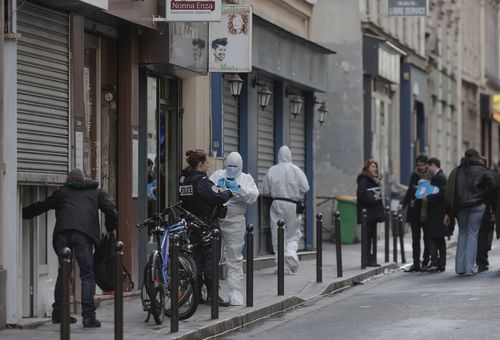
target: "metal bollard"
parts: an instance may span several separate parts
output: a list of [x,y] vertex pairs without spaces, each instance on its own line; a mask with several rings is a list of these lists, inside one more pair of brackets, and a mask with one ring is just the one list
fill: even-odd
[[62,277],[62,317],[60,327],[60,340],[70,340],[70,286],[71,264],[71,251],[68,247],[64,247],[60,253],[60,258]]
[[114,307],[114,319],[115,317],[114,328],[115,340],[123,340],[123,251],[124,245],[122,241],[118,241],[115,248],[116,252],[115,282]]
[[277,248],[278,254],[277,280],[277,284],[278,296],[284,295],[284,228],[285,222],[282,220],[278,220],[277,225],[278,225],[277,234],[278,247]]
[[390,260],[389,252],[390,234],[390,226],[391,218],[390,207],[388,204],[385,209],[385,228],[384,232],[385,238],[385,262],[389,262]]
[[393,246],[393,261],[397,263],[397,257],[398,259],[397,252],[397,237],[398,215],[397,211],[394,211],[392,214],[392,226]]
[[362,212],[361,229],[361,269],[365,269],[367,264],[367,255],[368,255],[366,251],[368,247],[367,242],[368,242],[367,237],[367,222],[366,224],[367,216],[367,210],[363,208]]
[[321,213],[316,214],[316,241],[317,245],[316,258],[316,279],[317,283],[323,282],[322,281],[322,218],[323,218]]
[[252,224],[247,225],[246,245],[247,249],[246,264],[246,307],[253,307],[253,270],[254,248],[253,250],[254,244],[254,228]]
[[171,240],[171,246],[169,255],[170,265],[170,275],[171,309],[171,333],[179,332],[179,303],[178,299],[179,283],[179,242],[180,238],[178,234],[174,234]]
[[211,247],[212,245],[212,276],[211,307],[211,319],[219,319],[219,306],[218,302],[219,298],[219,260],[220,238],[220,233],[218,229],[214,229],[212,232]]
[[337,277],[342,277],[343,275],[342,260],[341,239],[341,227],[340,212],[336,211],[334,215],[335,221],[335,235],[336,249],[337,271]]
[[404,246],[404,232],[403,228],[404,224],[403,216],[400,212],[398,215],[398,231],[400,243],[400,246],[402,263],[406,263],[405,253]]

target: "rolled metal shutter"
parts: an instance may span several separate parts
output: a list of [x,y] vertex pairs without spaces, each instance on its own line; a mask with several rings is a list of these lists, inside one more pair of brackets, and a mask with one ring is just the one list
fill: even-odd
[[229,85],[229,81],[224,80],[224,87],[223,110],[223,138],[224,143],[223,147],[224,151],[224,156],[226,156],[231,152],[235,151],[239,152],[239,117],[238,110],[237,106],[238,102],[230,93]]
[[27,2],[19,9],[17,30],[21,35],[18,41],[17,78],[17,91],[18,117],[17,122],[18,144],[18,172],[40,175],[64,175],[68,172],[69,157],[69,17],[67,13],[51,10]]
[[293,163],[301,168],[305,173],[306,159],[306,147],[305,124],[305,120],[304,105],[301,112],[295,117],[292,114],[290,117],[290,148],[292,153],[292,157]]
[[[258,151],[258,179],[258,186],[261,190],[263,179],[271,166],[275,164],[275,125],[274,102],[272,95],[268,106],[263,111],[259,106],[258,111],[258,145],[257,143]],[[265,81],[265,85],[272,91],[273,85],[271,81]]]

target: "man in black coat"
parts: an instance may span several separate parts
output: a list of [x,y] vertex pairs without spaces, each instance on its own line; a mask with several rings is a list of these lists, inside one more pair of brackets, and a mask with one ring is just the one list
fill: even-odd
[[[417,272],[421,270],[420,259],[421,239],[423,224],[422,205],[422,201],[415,199],[415,194],[419,179],[430,179],[431,175],[427,173],[428,168],[427,164],[428,156],[421,154],[416,159],[416,168],[410,177],[410,181],[407,192],[400,205],[400,209],[407,207],[406,222],[410,223],[412,236],[413,264],[406,272]],[[424,237],[424,246],[422,267],[426,267],[429,261],[428,241]]]
[[[88,328],[100,327],[101,323],[96,319],[94,299],[95,289],[95,277],[93,269],[93,254],[94,246],[98,244],[101,232],[99,222],[99,208],[103,211],[106,217],[105,222],[107,231],[111,232],[116,228],[117,220],[117,213],[115,204],[104,191],[98,188],[98,183],[85,178],[83,171],[79,169],[73,169],[68,175],[65,185],[56,191],[44,201],[37,202],[23,209],[23,218],[30,219],[51,209],[55,209],[56,217],[56,223],[53,234],[53,248],[58,256],[64,247],[71,248],[80,268],[83,327]],[[54,294],[55,301],[53,305],[52,323],[60,323],[62,319],[62,295],[61,268],[59,268]],[[76,319],[71,316],[71,323],[75,323]]]
[[428,195],[422,198],[423,202],[427,201],[427,218],[424,227],[424,235],[429,241],[429,251],[431,255],[431,265],[428,269],[429,271],[442,272],[445,270],[446,262],[446,247],[445,236],[449,235],[448,228],[443,222],[446,211],[445,192],[447,181],[447,177],[440,168],[440,160],[436,158],[430,158],[427,162],[428,168],[432,176],[430,184],[439,188],[439,193]]

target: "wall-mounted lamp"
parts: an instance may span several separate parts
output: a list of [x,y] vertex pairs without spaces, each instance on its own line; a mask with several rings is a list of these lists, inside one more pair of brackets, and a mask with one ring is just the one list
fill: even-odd
[[290,99],[290,111],[294,116],[294,118],[297,118],[297,116],[301,111],[304,101],[300,96],[296,95]]
[[258,103],[262,110],[264,110],[269,104],[272,94],[273,94],[265,84],[264,82],[260,81],[259,82],[255,76],[252,82],[252,87],[254,88],[259,85],[258,93],[257,91],[258,97]]
[[290,94],[292,97],[290,100],[290,113],[295,117],[293,118],[297,118],[297,115],[301,112],[304,101],[300,95],[295,92],[295,91],[291,90],[287,87],[285,90],[285,97],[288,97]]
[[272,95],[272,93],[268,88],[268,87],[264,85],[265,86],[260,87],[258,91],[258,101],[259,105],[262,109],[263,110],[269,105],[270,99]]
[[240,96],[241,91],[243,83],[243,81],[240,76],[236,73],[235,74],[229,75],[228,78],[229,86],[231,95],[236,98]]
[[321,126],[323,125],[327,118],[329,113],[328,107],[326,105],[325,101],[323,101],[318,109],[319,115],[319,120],[318,120]]

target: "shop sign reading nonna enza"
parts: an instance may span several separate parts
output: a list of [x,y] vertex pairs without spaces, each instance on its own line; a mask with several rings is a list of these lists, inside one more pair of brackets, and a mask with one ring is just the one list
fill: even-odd
[[221,0],[166,0],[166,17],[167,21],[221,21]]

